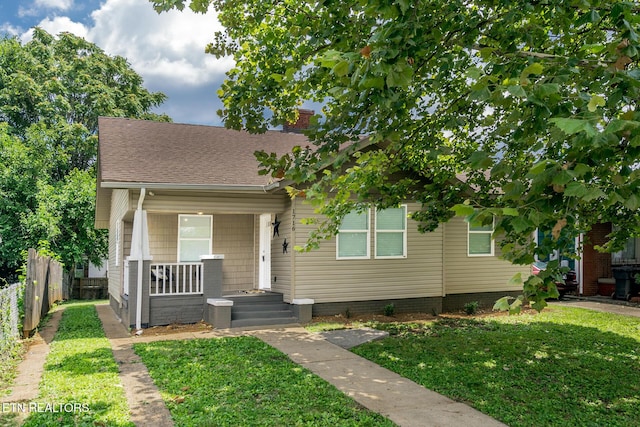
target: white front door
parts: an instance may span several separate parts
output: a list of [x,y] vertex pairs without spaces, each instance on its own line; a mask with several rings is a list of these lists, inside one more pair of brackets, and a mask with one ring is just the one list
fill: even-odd
[[259,251],[259,289],[271,289],[271,282],[270,278],[271,274],[271,233],[272,229],[271,220],[271,214],[260,214],[260,228]]

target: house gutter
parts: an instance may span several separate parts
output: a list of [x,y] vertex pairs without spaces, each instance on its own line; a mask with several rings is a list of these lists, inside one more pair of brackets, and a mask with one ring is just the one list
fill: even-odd
[[142,303],[143,269],[144,254],[143,253],[143,233],[144,233],[142,225],[142,207],[146,194],[146,190],[143,186],[141,189],[137,207],[138,218],[141,223],[138,228],[138,246],[139,255],[137,273],[137,286],[136,309],[136,330],[141,331],[141,319]]
[[279,181],[264,185],[227,184],[184,184],[162,183],[130,182],[104,181],[99,184],[103,188],[120,189],[165,190],[199,190],[214,191],[237,192],[266,192],[280,187],[281,182]]

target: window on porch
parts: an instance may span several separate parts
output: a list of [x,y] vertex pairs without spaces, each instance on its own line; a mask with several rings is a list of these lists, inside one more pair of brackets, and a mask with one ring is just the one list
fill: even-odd
[[179,215],[178,252],[178,262],[200,262],[200,255],[207,255],[211,253],[212,247],[212,215]]

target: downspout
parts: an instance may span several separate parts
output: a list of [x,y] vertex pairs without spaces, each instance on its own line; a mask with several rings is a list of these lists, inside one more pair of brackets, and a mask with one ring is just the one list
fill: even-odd
[[141,331],[141,317],[142,303],[143,269],[144,254],[143,253],[143,235],[144,233],[142,225],[142,207],[146,193],[146,188],[141,188],[136,213],[140,222],[138,229],[138,253],[139,255],[137,273],[136,321],[136,330]]

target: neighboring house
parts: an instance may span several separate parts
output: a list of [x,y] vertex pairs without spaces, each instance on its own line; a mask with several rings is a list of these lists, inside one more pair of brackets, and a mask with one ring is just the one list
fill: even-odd
[[71,297],[75,299],[103,299],[108,297],[108,287],[107,270],[108,260],[104,259],[101,266],[96,265],[91,262],[86,261],[76,264],[71,289]]
[[583,272],[584,279],[582,285],[582,294],[589,296],[598,294],[605,296],[612,296],[614,292],[614,269],[620,267],[632,267],[637,270],[640,270],[640,238],[632,238],[628,240],[623,250],[613,253],[603,253],[596,250],[594,246],[602,246],[608,242],[608,235],[612,232],[613,226],[611,223],[600,223],[594,225],[591,230],[583,237],[584,241],[584,246],[580,262],[580,268]]
[[397,208],[378,211],[373,207],[362,215],[351,214],[344,218],[339,236],[322,243],[318,250],[299,254],[292,248],[305,242],[313,225],[303,225],[299,219],[314,216],[312,208],[299,197],[290,200],[282,181],[258,174],[258,164],[253,154],[257,149],[282,155],[309,142],[300,133],[272,131],[257,135],[216,127],[155,122],[116,118],[100,118],[96,217],[95,227],[109,229],[109,302],[125,323],[135,327],[206,320],[219,327],[293,321],[292,316],[308,320],[309,316],[344,313],[379,312],[393,302],[396,312],[420,311],[437,313],[458,309],[471,300],[490,304],[504,295],[521,293],[521,288],[507,283],[516,272],[528,273],[530,269],[516,266],[498,258],[489,228],[471,228],[459,217],[424,235],[407,215],[421,206],[410,201]]

